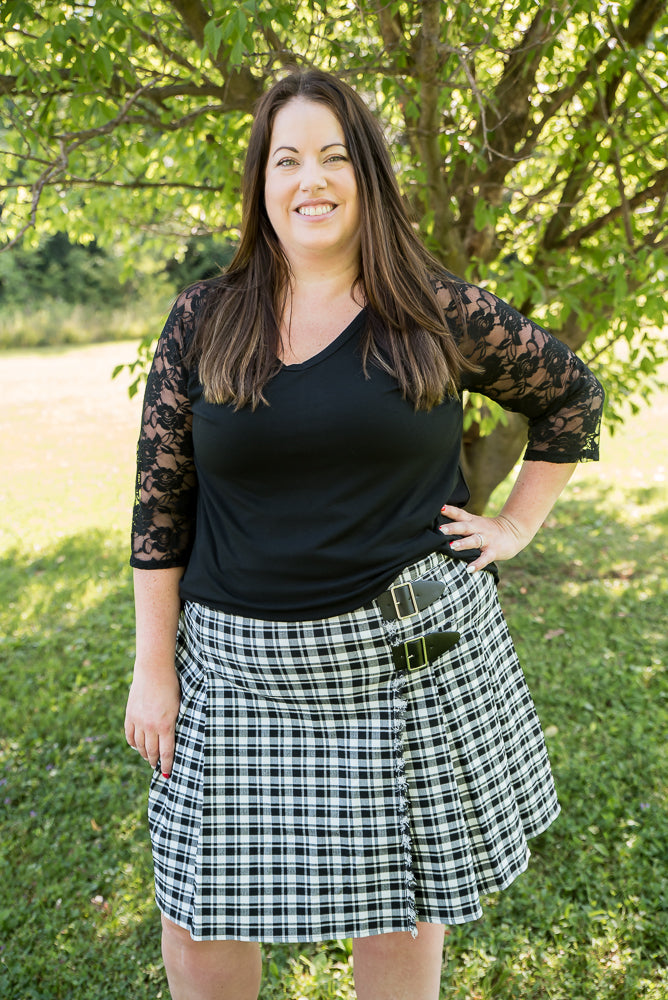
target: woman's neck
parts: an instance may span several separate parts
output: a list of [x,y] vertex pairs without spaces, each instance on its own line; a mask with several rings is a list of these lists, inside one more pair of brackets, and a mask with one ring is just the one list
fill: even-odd
[[308,263],[291,259],[291,295],[293,299],[310,299],[317,298],[324,302],[335,300],[353,294],[353,287],[359,275],[359,263],[356,259],[352,261],[321,261],[311,258]]

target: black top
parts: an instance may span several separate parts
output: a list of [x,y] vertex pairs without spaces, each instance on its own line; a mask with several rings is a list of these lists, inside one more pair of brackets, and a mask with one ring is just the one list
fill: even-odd
[[[371,363],[365,379],[358,345],[367,314],[364,309],[325,350],[301,364],[283,366],[264,391],[269,404],[254,410],[206,403],[196,369],[188,370],[183,360],[203,298],[215,289],[215,283],[201,283],[179,296],[161,335],[147,384],[138,453],[137,498],[134,515],[132,565],[143,569],[186,565],[181,585],[181,598],[245,616],[286,621],[327,617],[357,608],[379,595],[405,566],[437,550],[449,552],[449,540],[438,531],[443,503],[465,506],[469,495],[459,467],[462,432],[462,400],[452,397],[429,411],[417,410],[403,398],[395,380]],[[524,459],[563,462],[598,458],[597,440],[603,396],[599,383],[567,347],[488,292],[466,284],[460,286],[467,319],[464,330],[447,287],[441,290],[449,324],[463,354],[482,367],[482,372],[462,378],[462,388],[480,392],[529,417],[529,443]]]

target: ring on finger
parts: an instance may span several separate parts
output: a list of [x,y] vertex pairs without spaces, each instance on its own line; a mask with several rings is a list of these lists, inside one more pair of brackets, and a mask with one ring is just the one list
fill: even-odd
[[478,546],[481,550],[484,546],[484,539],[481,533],[477,532],[476,533],[477,537],[479,540],[479,546]]

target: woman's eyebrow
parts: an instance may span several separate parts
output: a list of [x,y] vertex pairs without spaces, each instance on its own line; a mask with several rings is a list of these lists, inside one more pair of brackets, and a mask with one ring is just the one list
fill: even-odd
[[[321,147],[320,152],[323,152],[332,147],[339,146],[346,148],[344,141],[335,141],[326,144]],[[272,155],[275,155],[282,150],[286,150],[295,153],[299,152],[297,148],[286,145],[282,145],[273,150]]]

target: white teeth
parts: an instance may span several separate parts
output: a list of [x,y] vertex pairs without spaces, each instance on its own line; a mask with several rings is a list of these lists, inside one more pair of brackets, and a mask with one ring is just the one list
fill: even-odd
[[332,211],[335,206],[331,204],[322,204],[324,205],[308,206],[303,206],[298,209],[298,213],[307,216],[321,216],[327,214]]

